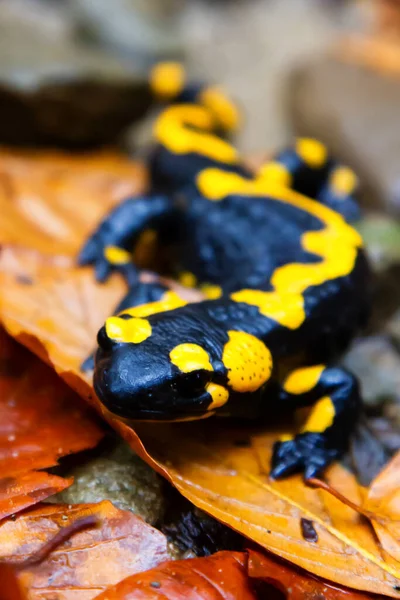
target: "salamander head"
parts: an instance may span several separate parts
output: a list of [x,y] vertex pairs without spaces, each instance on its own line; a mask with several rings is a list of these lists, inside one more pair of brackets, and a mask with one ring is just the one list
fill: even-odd
[[[214,369],[215,361],[202,345],[191,341],[199,336],[187,329],[187,324],[181,334],[177,335],[175,323],[169,328],[167,313],[164,319],[160,314],[150,319],[134,318],[125,315],[108,319],[104,327],[99,331],[94,380],[95,391],[108,410],[121,417],[134,420],[186,420],[203,418],[210,415],[228,400],[229,394],[225,386],[221,384],[225,376]],[[185,342],[177,344],[172,342],[179,337]]]

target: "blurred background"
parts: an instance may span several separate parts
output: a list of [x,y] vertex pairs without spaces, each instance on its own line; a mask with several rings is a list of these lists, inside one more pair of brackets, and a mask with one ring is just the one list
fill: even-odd
[[[84,148],[113,143],[122,135],[134,145],[141,139],[138,131],[131,129],[132,123],[142,117],[147,100],[140,92],[140,83],[151,64],[160,59],[177,58],[184,60],[193,76],[223,84],[244,109],[245,123],[238,140],[240,148],[248,154],[268,152],[289,141],[295,132],[318,136],[360,172],[365,181],[366,202],[373,205],[380,199],[391,210],[400,210],[400,180],[397,175],[400,152],[400,4],[397,0],[53,0],[0,0],[0,105],[3,117],[0,123],[0,143]],[[371,48],[371,39],[379,38],[382,42]]]

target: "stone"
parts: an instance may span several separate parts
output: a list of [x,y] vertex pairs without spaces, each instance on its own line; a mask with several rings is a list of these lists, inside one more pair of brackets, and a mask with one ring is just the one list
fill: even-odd
[[20,10],[10,10],[8,2],[0,4],[0,105],[2,117],[0,123],[0,143],[33,146],[43,145],[71,148],[83,148],[108,144],[118,139],[128,126],[142,117],[149,107],[151,99],[144,79],[134,71],[133,66],[126,67],[121,61],[76,40],[74,36],[74,28],[65,15],[54,13],[52,20],[35,18],[29,2],[18,0],[16,5]]
[[369,407],[376,407],[387,401],[391,401],[400,402],[400,356],[388,338],[384,336],[373,336],[356,340],[341,361],[343,366],[359,378],[361,386],[361,393],[364,403]]
[[56,501],[70,504],[99,502],[105,499],[109,500],[118,508],[128,510],[141,517],[149,524],[156,525],[162,518],[164,510],[164,502],[162,482],[160,477],[145,463],[121,440],[108,445],[92,458],[64,471],[64,473],[74,477],[73,485],[55,497]]
[[334,154],[354,168],[360,176],[364,190],[363,198],[366,205],[385,209],[393,215],[400,215],[400,174],[398,166],[400,161],[400,121],[399,117],[400,95],[400,78],[385,77],[371,70],[362,69],[352,64],[346,64],[325,55],[299,67],[293,71],[288,84],[288,102],[290,115],[296,134],[319,137],[326,144]]

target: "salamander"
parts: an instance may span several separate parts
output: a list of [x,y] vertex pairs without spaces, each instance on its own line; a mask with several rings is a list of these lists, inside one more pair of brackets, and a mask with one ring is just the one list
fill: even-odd
[[[360,409],[359,387],[354,375],[335,365],[335,359],[366,320],[368,312],[369,271],[361,237],[350,223],[358,214],[358,178],[350,168],[335,161],[321,142],[303,137],[276,154],[255,173],[251,172],[229,139],[241,120],[237,108],[219,88],[189,82],[181,65],[160,64],[153,69],[148,86],[164,102],[154,125],[154,146],[148,159],[152,185],[148,195],[126,199],[105,218],[83,247],[79,259],[81,265],[94,265],[97,280],[104,281],[115,271],[122,273],[130,287],[125,298],[99,331],[94,373],[94,388],[101,402],[115,415],[128,420],[178,421],[217,416],[247,418],[270,424],[276,415],[285,415],[305,406],[311,409],[297,436],[285,436],[274,445],[270,477],[279,478],[300,470],[307,479],[318,475],[345,451]],[[141,234],[148,229],[156,231],[161,248],[174,244],[174,272],[183,284],[203,291],[206,299],[190,304],[162,283],[140,283],[131,255]]]

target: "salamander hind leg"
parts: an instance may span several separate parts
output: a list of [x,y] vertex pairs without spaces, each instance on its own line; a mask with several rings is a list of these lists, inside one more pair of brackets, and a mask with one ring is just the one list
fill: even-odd
[[271,478],[278,478],[286,476],[294,472],[303,471],[305,480],[320,475],[328,465],[338,458],[345,451],[360,410],[361,404],[357,382],[354,376],[341,368],[330,368],[322,365],[297,369],[286,378],[280,391],[280,401],[285,403],[292,409],[313,405],[312,409],[301,431],[291,439],[286,439],[276,443],[273,452]]
[[318,201],[343,215],[347,222],[351,222],[359,218],[360,214],[358,204],[359,179],[352,169],[334,160],[330,155],[325,145],[317,140],[309,138],[298,138],[293,146],[289,147],[278,153],[271,161],[262,166],[259,173],[260,177],[270,179],[291,188],[297,192]]

